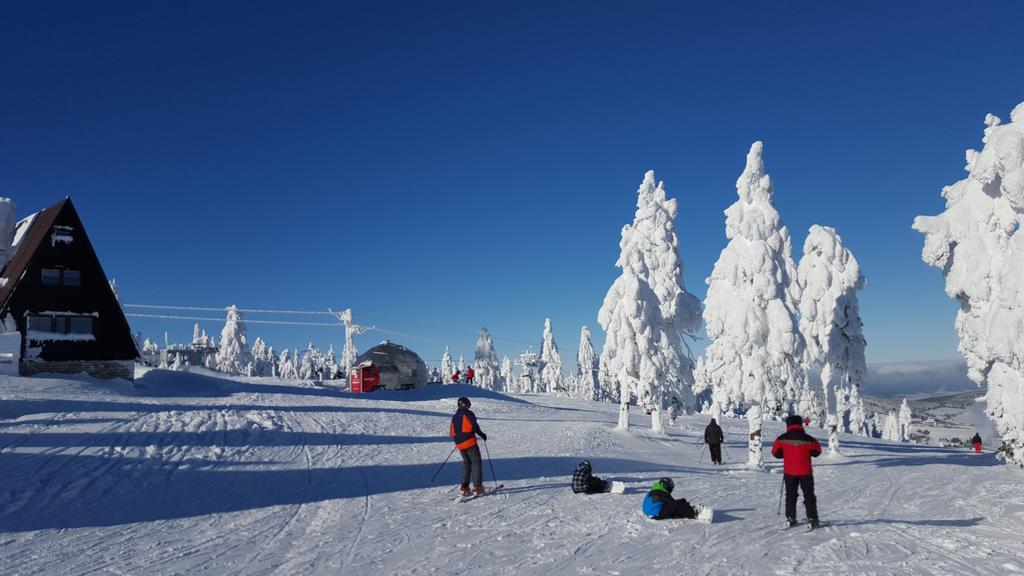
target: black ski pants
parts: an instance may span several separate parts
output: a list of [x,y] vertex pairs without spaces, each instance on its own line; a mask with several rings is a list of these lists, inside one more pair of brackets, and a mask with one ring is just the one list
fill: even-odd
[[813,475],[796,476],[790,475],[784,475],[784,480],[786,495],[786,519],[796,519],[797,487],[803,492],[805,509],[808,520],[818,521],[818,514],[814,489],[814,480]]
[[460,450],[460,454],[463,460],[463,469],[461,485],[466,488],[469,484],[472,473],[472,481],[474,486],[483,486],[482,478],[483,474],[481,453],[478,445],[474,445],[469,448],[464,450]]
[[591,477],[586,492],[587,494],[602,493],[610,491],[611,486],[610,482],[597,477]]
[[664,502],[662,509],[656,519],[680,518],[689,519],[693,519],[697,517],[696,510],[690,505],[686,499],[680,497],[680,499]]
[[721,443],[710,443],[709,446],[709,451],[712,463],[718,464],[722,464],[721,455]]

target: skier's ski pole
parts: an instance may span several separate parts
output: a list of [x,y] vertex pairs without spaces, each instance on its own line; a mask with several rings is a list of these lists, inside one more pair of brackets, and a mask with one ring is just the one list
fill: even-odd
[[783,477],[783,481],[780,485],[780,491],[778,508],[777,515],[781,515],[782,502],[783,488],[785,484],[784,479]]
[[703,446],[702,444],[702,449],[700,455],[699,462],[702,462],[703,454],[706,447],[706,444],[704,444]]
[[496,479],[496,476],[494,471],[493,462],[489,454],[489,449],[487,448],[487,444],[486,439],[484,442],[485,450],[492,473],[492,478],[494,481],[494,483],[497,490],[498,483]]
[[439,468],[435,473],[431,479],[431,482],[435,481],[434,480],[443,468],[444,466],[450,458],[456,449],[458,447],[453,447],[452,451],[450,453]]

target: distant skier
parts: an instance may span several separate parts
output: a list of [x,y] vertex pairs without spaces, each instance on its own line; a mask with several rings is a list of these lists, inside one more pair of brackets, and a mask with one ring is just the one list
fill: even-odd
[[712,418],[704,432],[704,441],[708,444],[711,460],[713,464],[722,464],[721,455],[721,445],[724,440],[724,435],[721,427],[717,424],[716,419]]
[[817,527],[819,520],[814,489],[814,483],[811,459],[821,454],[821,445],[804,431],[801,416],[791,415],[786,419],[787,431],[776,439],[772,447],[772,456],[783,459],[784,482],[786,493],[786,516],[789,527],[797,525],[796,517],[797,485],[802,489],[807,518],[812,528]]
[[456,383],[460,382],[461,376],[461,372],[457,369],[451,377],[451,379],[452,383]]
[[467,368],[466,375],[467,383],[471,385],[474,384],[474,378],[475,374],[474,370],[471,366]]
[[[471,404],[470,399],[461,396],[458,400],[458,408],[452,419],[450,427],[450,434],[461,454],[464,464],[460,488],[463,496],[485,493],[482,477],[482,462],[481,453],[476,439],[476,435],[486,441],[488,436],[481,431],[474,413],[470,410]],[[473,483],[472,492],[469,485],[471,474]]]
[[976,432],[971,441],[971,442],[976,453],[980,453],[982,448],[982,440],[979,433]]
[[674,488],[674,482],[671,478],[663,477],[655,483],[643,502],[643,512],[647,517],[658,520],[673,518],[696,519],[710,523],[713,518],[713,510],[707,507],[691,505],[686,499],[675,499],[670,495]]
[[584,460],[577,467],[572,479],[572,489],[574,493],[582,493],[589,494],[609,492],[611,489],[611,482],[602,479],[592,475],[592,468],[589,461]]

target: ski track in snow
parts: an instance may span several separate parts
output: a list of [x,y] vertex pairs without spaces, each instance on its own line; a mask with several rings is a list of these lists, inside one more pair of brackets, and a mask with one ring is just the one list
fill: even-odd
[[[451,447],[446,428],[457,396],[479,392],[463,386],[431,386],[424,390],[357,396],[271,379],[227,379],[206,374],[163,375],[156,371],[131,384],[39,378],[0,378],[0,563],[9,574],[475,574],[1002,574],[1023,570],[1018,531],[1024,519],[1021,471],[1004,467],[987,454],[842,436],[842,456],[821,456],[813,464],[823,528],[783,530],[777,510],[782,470],[766,451],[766,471],[753,471],[731,458],[745,457],[746,421],[725,419],[726,465],[713,467],[701,453],[704,416],[682,416],[663,437],[649,434],[647,417],[634,413],[629,432],[616,431],[617,405],[532,395],[505,398],[481,391],[473,406],[491,442],[483,446],[485,484],[504,483],[500,493],[461,504],[453,501],[462,463],[455,453],[432,484],[428,482]],[[676,479],[676,495],[716,508],[715,524],[648,520],[639,510],[648,486],[663,475]],[[576,462],[589,458],[598,476],[626,483],[625,495],[573,495],[567,486]],[[765,431],[766,447],[783,426],[771,422]],[[822,430],[808,430],[824,442]]]

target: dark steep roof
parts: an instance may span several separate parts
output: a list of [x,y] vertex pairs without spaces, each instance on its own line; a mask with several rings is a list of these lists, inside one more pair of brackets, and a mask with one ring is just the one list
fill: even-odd
[[41,211],[30,221],[24,224],[30,227],[24,234],[15,253],[4,269],[0,277],[7,280],[5,284],[0,287],[0,311],[7,308],[8,303],[38,247],[45,239],[57,218],[66,204],[70,204],[70,198],[65,199]]

